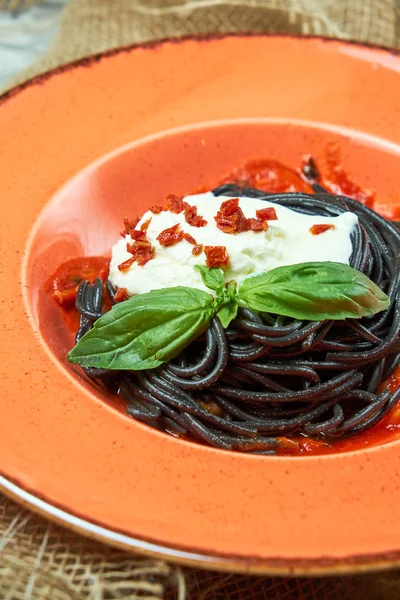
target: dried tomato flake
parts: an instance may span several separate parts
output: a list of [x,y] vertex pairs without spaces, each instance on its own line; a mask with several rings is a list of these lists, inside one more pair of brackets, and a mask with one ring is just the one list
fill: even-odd
[[225,246],[205,246],[204,251],[206,255],[206,265],[210,268],[214,267],[218,267],[229,264],[229,256],[227,250]]
[[190,234],[186,233],[184,233],[183,238],[184,239],[188,242],[194,245],[197,245],[197,243],[195,239]]
[[250,230],[255,231],[265,231],[267,230],[269,226],[267,221],[257,218],[258,219],[253,218],[249,218],[249,226]]
[[127,219],[125,216],[124,221],[124,230],[120,232],[120,236],[124,237],[132,232],[135,228],[139,222],[141,220],[142,216],[138,216],[138,217],[132,220]]
[[142,232],[146,232],[152,219],[151,217],[141,225],[141,230]]
[[164,230],[159,234],[157,238],[156,238],[159,242],[161,246],[169,246],[175,244],[183,239],[184,235],[184,232],[180,230],[180,226],[178,222],[178,224]]
[[256,211],[256,215],[258,219],[265,220],[278,220],[278,219],[275,208],[271,207],[267,207],[269,208],[265,208],[257,210]]
[[196,244],[192,250],[192,255],[197,256],[201,254],[203,250],[203,244]]
[[178,213],[184,212],[183,211],[187,205],[181,198],[173,194],[171,194],[167,196],[166,201],[167,199],[166,209],[175,214],[180,214]]
[[207,225],[207,221],[202,217],[198,215],[197,214],[197,207],[186,204],[185,209],[185,219],[188,224],[194,227],[203,227]]
[[235,198],[226,201],[221,204],[220,208],[215,217],[217,227],[225,233],[238,233],[248,231],[250,227],[249,219],[246,218],[242,210],[239,206],[239,198]]
[[132,255],[133,260],[132,263],[136,261],[139,266],[142,266],[148,262],[154,255],[154,249],[151,245],[150,241],[147,239],[145,231],[134,230],[130,232],[130,237],[134,240],[132,244],[128,242],[126,247],[128,252]]
[[160,213],[164,210],[162,206],[160,205],[153,205],[149,207],[150,212],[155,213],[153,214],[158,214]]
[[318,235],[327,231],[328,230],[333,229],[336,227],[332,224],[316,224],[311,227],[309,231],[313,235]]
[[129,299],[129,296],[126,288],[119,288],[116,292],[113,298],[114,301],[117,302],[121,302],[126,300]]
[[123,272],[129,269],[131,265],[135,262],[135,258],[134,256],[119,264],[118,267],[119,271]]
[[154,254],[154,250],[155,249],[151,248],[146,252],[138,253],[136,257],[136,262],[137,262],[139,266],[144,266],[147,262],[153,258]]
[[[132,230],[129,235],[135,241],[144,241],[148,238],[146,238],[146,233],[142,231],[138,230]],[[132,252],[129,248],[133,246],[133,244],[127,243],[127,248],[128,252]]]

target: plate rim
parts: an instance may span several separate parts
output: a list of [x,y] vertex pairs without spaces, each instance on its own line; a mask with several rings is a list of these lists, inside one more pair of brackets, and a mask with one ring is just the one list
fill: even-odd
[[[51,503],[30,492],[28,486],[23,487],[2,475],[0,470],[0,492],[10,499],[30,509],[37,514],[86,537],[114,547],[185,566],[214,570],[257,575],[296,576],[342,575],[386,570],[400,566],[400,548],[389,552],[352,555],[344,558],[324,557],[304,559],[245,557],[194,552],[146,540],[139,537],[122,533],[97,524],[58,507],[56,503]],[[298,40],[304,42],[316,40],[381,51],[392,56],[400,57],[400,49],[367,42],[330,36],[293,34],[262,32],[238,32],[191,35],[175,37],[168,37],[156,40],[120,46],[64,63],[36,75],[0,93],[0,107],[9,100],[26,89],[43,83],[55,76],[82,66],[90,66],[103,59],[124,53],[130,53],[137,49],[147,49],[156,48],[169,43],[177,44],[189,41],[210,41],[231,38],[273,38]]]
[[114,548],[135,553],[141,556],[166,561],[180,566],[200,568],[215,571],[255,575],[303,577],[317,576],[362,574],[389,570],[400,566],[400,550],[385,553],[356,555],[342,559],[327,557],[312,559],[290,559],[278,558],[262,559],[256,556],[243,558],[231,555],[192,552],[163,544],[152,542],[113,530],[77,516],[42,499],[0,474],[0,491],[8,498],[28,508],[41,517],[92,540],[103,543]]
[[83,57],[66,62],[37,74],[18,84],[0,93],[0,106],[7,101],[25,89],[43,83],[52,77],[80,66],[88,66],[103,59],[127,52],[128,53],[137,49],[147,49],[156,48],[167,43],[177,44],[188,41],[210,41],[229,38],[249,38],[253,37],[295,39],[304,41],[318,40],[324,42],[335,42],[351,46],[382,51],[394,56],[400,56],[400,49],[365,41],[359,41],[352,39],[346,39],[334,36],[309,35],[286,33],[240,31],[232,31],[234,32],[190,35],[185,35],[174,37],[168,37],[142,42],[126,44],[99,52],[89,54]]

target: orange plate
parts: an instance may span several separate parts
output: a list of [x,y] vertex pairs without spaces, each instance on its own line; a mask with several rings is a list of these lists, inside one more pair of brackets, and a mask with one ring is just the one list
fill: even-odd
[[64,364],[66,348],[72,343],[56,307],[42,291],[43,282],[60,262],[76,255],[105,253],[118,235],[124,215],[132,216],[169,192],[186,193],[247,159],[265,156],[298,165],[303,152],[322,157],[327,140],[340,141],[344,166],[362,185],[371,187],[396,210],[399,191],[400,153],[400,59],[388,51],[334,41],[285,37],[230,36],[218,38],[170,41],[116,51],[58,69],[3,96],[0,112],[0,199],[1,318],[0,349],[2,412],[0,428],[0,459],[3,490],[83,532],[117,544],[188,563],[206,564],[210,567],[274,573],[350,570],[400,563],[400,440],[348,453],[309,457],[264,457],[221,451],[168,437],[125,416],[119,404],[105,397]]

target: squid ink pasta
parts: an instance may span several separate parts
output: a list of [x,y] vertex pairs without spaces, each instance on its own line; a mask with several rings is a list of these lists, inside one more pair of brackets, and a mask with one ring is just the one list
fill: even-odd
[[[360,222],[351,235],[352,247],[350,266],[362,272],[376,284],[391,299],[388,308],[371,316],[338,320],[304,321],[240,307],[236,316],[225,329],[217,316],[213,317],[207,330],[171,360],[155,368],[137,371],[84,368],[87,375],[103,388],[123,398],[128,415],[150,426],[179,437],[194,440],[220,449],[267,455],[286,451],[301,436],[333,444],[336,440],[361,433],[381,421],[400,399],[400,387],[393,391],[384,384],[400,364],[400,272],[399,263],[400,233],[396,226],[359,202],[347,197],[330,194],[315,183],[315,195],[298,192],[274,194],[226,183],[212,191],[214,196],[259,198],[303,214],[334,218],[347,211],[355,212]],[[92,285],[86,281],[79,286],[76,304],[81,319],[76,338],[77,343],[104,312],[105,301],[115,302],[116,288],[98,278]]]

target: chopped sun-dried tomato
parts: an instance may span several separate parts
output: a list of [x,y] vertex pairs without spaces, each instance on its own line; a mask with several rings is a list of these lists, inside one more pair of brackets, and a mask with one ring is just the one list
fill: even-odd
[[249,226],[250,230],[255,231],[265,231],[267,230],[269,226],[267,220],[265,220],[257,218],[251,218],[247,221],[249,221]]
[[139,266],[145,265],[154,255],[154,249],[151,245],[150,241],[147,239],[145,231],[138,230],[130,231],[130,235],[134,242],[132,243],[127,243],[127,251],[132,254],[133,260],[128,266],[119,270],[126,270],[132,263],[136,261]]
[[214,267],[218,267],[229,264],[229,256],[227,250],[225,246],[205,246],[204,251],[206,255],[206,265],[210,268]]
[[312,235],[318,235],[327,231],[328,230],[333,229],[336,227],[332,224],[315,224],[309,230]]
[[126,288],[119,288],[116,292],[113,298],[114,301],[119,303],[128,299],[129,299],[129,296]]
[[122,237],[124,237],[132,232],[135,228],[139,222],[142,217],[143,216],[139,216],[132,220],[130,220],[125,217],[124,220],[124,230],[120,233]]
[[203,250],[203,244],[196,244],[192,250],[192,255],[197,256],[201,254]]
[[157,238],[156,238],[159,242],[161,246],[169,246],[175,244],[183,239],[184,235],[184,232],[180,230],[180,226],[178,222],[178,224],[164,230],[159,234]]
[[118,269],[122,272],[128,270],[130,267],[135,261],[135,257],[134,256],[130,258],[118,265]]
[[184,233],[183,238],[184,239],[188,242],[194,245],[197,245],[197,243],[195,239],[190,234],[186,233]]
[[262,209],[256,210],[256,216],[258,219],[265,220],[278,220],[278,219],[275,208],[271,207],[267,207]]
[[133,255],[134,262],[135,260],[139,266],[144,266],[149,260],[153,258],[154,254],[154,249],[151,244],[147,239],[141,239],[136,241],[132,244],[127,243],[127,251]]
[[181,198],[173,194],[169,194],[166,199],[167,200],[166,209],[175,214],[180,214],[178,213],[184,212],[183,211],[187,205]]
[[142,232],[146,232],[152,219],[151,217],[141,225],[141,230]]
[[197,207],[186,204],[185,209],[185,219],[188,224],[194,227],[203,227],[207,225],[207,221],[202,217],[199,215],[197,215]]
[[249,219],[246,218],[242,210],[239,206],[239,198],[233,198],[222,203],[219,210],[214,218],[217,224],[217,227],[225,233],[238,233],[248,231],[250,227]]
[[146,232],[145,232],[141,230],[133,230],[129,232],[130,237],[134,240],[146,240]]
[[158,214],[162,212],[163,211],[163,207],[160,205],[153,205],[149,207],[149,211],[155,214]]

